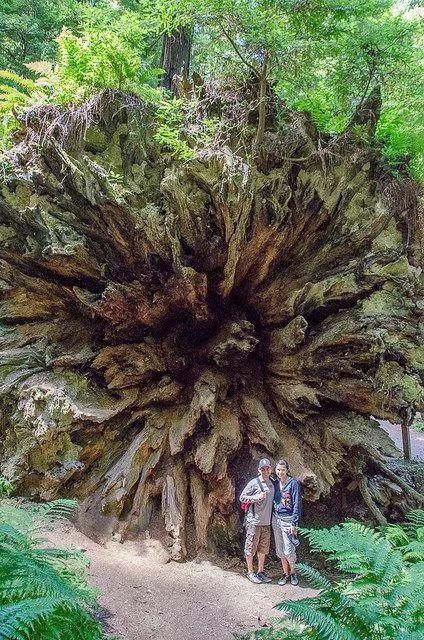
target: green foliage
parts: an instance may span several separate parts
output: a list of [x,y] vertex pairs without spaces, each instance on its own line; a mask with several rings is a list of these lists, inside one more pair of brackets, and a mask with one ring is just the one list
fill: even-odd
[[385,536],[390,542],[393,547],[400,550],[404,559],[411,563],[424,562],[424,511],[420,510],[414,510],[409,512],[406,518],[406,522],[401,525],[389,525],[382,529]]
[[183,100],[172,99],[174,100],[162,100],[158,108],[158,115],[159,125],[154,135],[155,139],[170,150],[171,154],[181,160],[188,160],[194,157],[194,152],[189,146],[186,141],[181,138],[184,123]]
[[0,499],[9,496],[13,491],[13,484],[6,478],[0,475]]
[[92,616],[96,593],[87,586],[84,575],[87,562],[81,552],[44,546],[44,540],[39,536],[55,523],[69,517],[75,510],[76,502],[68,500],[60,500],[42,505],[20,504],[4,498],[0,504],[0,638],[7,640],[34,640],[38,638],[45,640],[100,640],[103,636],[99,626]]
[[413,429],[421,431],[424,431],[424,421],[421,414],[417,413],[414,419],[412,426]]
[[55,55],[56,46],[54,38],[58,35],[64,25],[76,28],[83,12],[84,6],[90,4],[90,0],[7,0],[0,4],[0,68],[8,68],[20,74],[25,73],[24,63],[32,60],[43,59],[52,60]]
[[151,50],[154,25],[143,21],[139,15],[131,12],[108,9],[93,11],[87,15],[86,19],[80,30],[80,34],[76,35],[67,29],[63,30],[57,39],[58,49],[56,68],[57,80],[55,84],[55,99],[60,102],[83,99],[97,90],[103,88],[117,88],[143,95],[143,87],[154,85],[163,70],[155,68]]
[[355,110],[368,96],[375,85],[379,85],[383,98],[381,115],[376,134],[389,164],[394,170],[407,159],[417,179],[424,179],[424,111],[422,10],[419,5],[383,0],[344,1],[334,0],[308,2],[272,0],[156,0],[155,4],[161,28],[168,33],[173,28],[194,28],[193,65],[202,75],[242,77],[262,74],[266,54],[268,62],[267,77],[277,92],[289,107],[310,112],[317,125],[324,133],[335,134],[342,132],[349,122]]
[[[408,162],[415,177],[424,180],[424,142],[423,33],[422,8],[415,3],[400,3],[393,0],[311,0],[307,2],[272,0],[123,0],[119,2],[78,2],[74,0],[51,0],[47,3],[12,0],[4,12],[5,26],[0,33],[0,45],[25,40],[26,46],[17,68],[9,55],[0,59],[4,67],[35,78],[36,89],[23,88],[16,82],[6,83],[13,88],[3,96],[4,107],[9,106],[0,124],[0,145],[13,127],[12,109],[45,101],[61,103],[82,101],[104,87],[118,88],[135,93],[156,105],[164,101],[164,95],[156,88],[162,72],[159,67],[161,36],[183,28],[193,34],[192,68],[207,77],[223,76],[248,82],[265,75],[269,84],[289,107],[310,112],[320,130],[330,136],[339,134],[348,126],[355,111],[369,95],[375,86],[379,86],[383,101],[376,137],[394,173]],[[191,136],[181,137],[181,126],[174,127],[161,117],[156,138],[183,159],[190,157]],[[194,145],[207,145],[216,138],[203,123],[194,136]],[[27,24],[28,4],[33,4],[32,11],[37,29],[31,30]]]
[[163,71],[154,64],[154,47],[152,39],[156,34],[157,23],[153,20],[144,19],[141,14],[124,10],[106,3],[85,10],[78,32],[71,32],[66,26],[55,39],[55,55],[53,61],[39,60],[22,65],[32,78],[7,70],[0,70],[0,148],[6,148],[8,135],[18,126],[14,115],[25,107],[48,103],[61,104],[71,102],[75,104],[82,102],[102,88],[116,88],[135,93],[151,103],[162,99],[162,94],[155,87]]
[[326,557],[335,564],[340,573],[340,578],[332,582],[315,570],[305,565],[299,565],[299,571],[320,591],[317,596],[301,600],[282,602],[276,607],[286,615],[273,628],[258,630],[246,637],[267,639],[352,640],[407,640],[422,638],[424,631],[424,510],[410,513],[405,527],[391,526],[380,532],[358,523],[350,522],[324,530],[308,530],[303,532],[308,539],[313,550],[325,553]]

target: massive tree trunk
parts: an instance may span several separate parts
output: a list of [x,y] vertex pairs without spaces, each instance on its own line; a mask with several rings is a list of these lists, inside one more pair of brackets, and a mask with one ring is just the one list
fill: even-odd
[[[400,490],[411,504],[420,497],[394,481],[385,458],[397,452],[371,415],[399,422],[422,403],[424,359],[416,203],[410,184],[386,176],[379,155],[348,134],[324,146],[304,114],[287,114],[283,128],[265,132],[262,147],[254,163],[228,146],[199,151],[194,159],[181,163],[152,139],[154,115],[136,99],[106,91],[81,108],[62,113],[50,106],[27,114],[25,135],[9,156],[0,196],[1,320],[0,388],[2,417],[1,472],[16,481],[21,490],[46,498],[66,494],[83,498],[82,522],[94,535],[131,535],[156,526],[167,532],[173,557],[182,559],[190,551],[231,545],[239,524],[236,492],[254,471],[258,456],[285,457],[303,484],[306,500],[317,500],[338,483],[357,487],[374,513],[389,515]],[[253,137],[253,131],[242,122],[234,144],[240,151],[242,135]]]
[[189,28],[182,28],[177,31],[173,32],[169,35],[165,34],[163,38],[161,58],[161,67],[166,71],[161,81],[161,85],[176,94],[176,87],[174,81],[175,76],[180,76],[183,72],[187,77],[189,73],[192,41],[192,36]]

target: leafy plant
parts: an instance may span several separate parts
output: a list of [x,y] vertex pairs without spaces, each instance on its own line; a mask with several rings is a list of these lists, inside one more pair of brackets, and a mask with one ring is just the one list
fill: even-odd
[[286,615],[273,628],[256,631],[248,637],[258,638],[296,640],[300,638],[314,640],[418,640],[424,636],[424,563],[417,555],[418,549],[424,554],[424,540],[421,529],[424,519],[424,511],[410,514],[409,525],[415,528],[414,551],[412,555],[408,536],[400,536],[398,528],[380,532],[354,522],[343,523],[328,530],[309,530],[303,532],[309,540],[313,550],[325,553],[328,559],[334,562],[342,577],[332,582],[316,570],[306,565],[298,565],[299,570],[320,593],[316,596],[296,601],[281,602],[276,607]]
[[[76,502],[68,500],[60,500],[41,505],[34,505],[3,499],[0,506],[0,639],[5,640],[32,640],[39,638],[45,640],[100,640],[103,636],[99,625],[92,617],[96,594],[88,587],[84,577],[87,562],[81,552],[46,546],[41,534],[57,522],[69,517],[75,510]],[[0,487],[3,495],[11,490],[8,482],[1,480]]]
[[194,152],[189,146],[186,141],[181,138],[184,124],[183,100],[171,99],[173,100],[162,100],[157,110],[159,124],[155,132],[154,137],[158,142],[168,148],[173,156],[177,157],[181,160],[188,160],[194,157]]
[[420,562],[424,563],[424,511],[420,510],[413,510],[406,515],[406,522],[401,525],[392,525],[382,528],[383,533],[393,546],[401,551],[404,559],[411,563]]
[[6,67],[20,74],[25,74],[24,63],[41,58],[49,60],[54,60],[56,47],[54,38],[58,35],[64,25],[69,27],[76,28],[87,6],[91,4],[91,0],[8,0],[0,4],[0,68]]
[[423,431],[424,431],[424,421],[421,414],[417,413],[415,417],[412,426],[412,428],[416,430]]
[[6,497],[10,495],[13,491],[13,483],[6,478],[0,475],[0,499],[6,496]]

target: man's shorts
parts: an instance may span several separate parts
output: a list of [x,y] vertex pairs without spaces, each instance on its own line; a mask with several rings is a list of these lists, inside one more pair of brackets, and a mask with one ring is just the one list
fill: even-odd
[[271,531],[270,525],[257,525],[248,523],[246,526],[246,537],[244,550],[245,556],[252,556],[256,553],[269,554],[270,547]]
[[290,533],[291,523],[289,522],[285,522],[273,515],[272,520],[272,525],[275,541],[276,553],[279,558],[286,558],[292,566],[296,561],[296,548],[292,540]]

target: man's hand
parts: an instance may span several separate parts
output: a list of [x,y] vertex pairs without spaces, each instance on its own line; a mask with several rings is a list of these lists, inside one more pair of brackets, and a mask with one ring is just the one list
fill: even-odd
[[293,525],[291,525],[290,530],[290,534],[296,536],[297,536],[297,530],[298,532],[297,526]]

